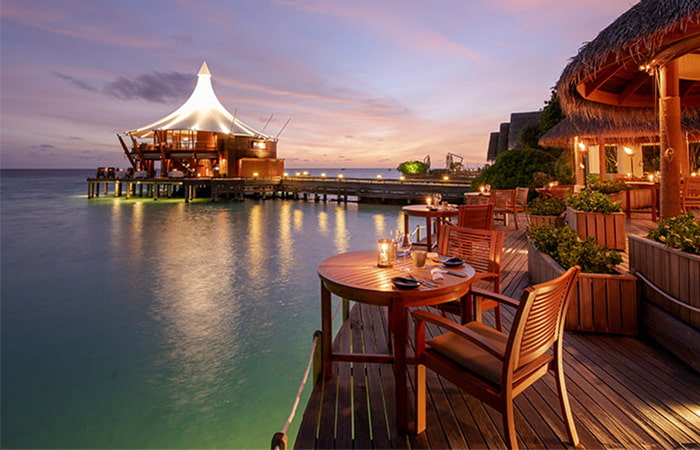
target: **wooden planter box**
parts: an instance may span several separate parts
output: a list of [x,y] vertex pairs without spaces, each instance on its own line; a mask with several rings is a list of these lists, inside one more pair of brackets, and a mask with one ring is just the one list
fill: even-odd
[[655,340],[700,372],[700,256],[669,248],[663,244],[640,236],[629,235],[629,268],[636,271],[653,286],[643,281],[640,294],[642,305],[640,316],[642,332]]
[[567,207],[566,212],[566,219],[568,226],[575,230],[582,240],[591,235],[599,245],[603,245],[613,249],[625,251],[626,246],[626,231],[625,226],[626,216],[624,212],[607,214],[587,212],[577,210]]
[[[639,209],[651,207],[652,201],[652,191],[648,189],[631,189],[629,193],[630,195],[630,209]],[[615,193],[606,195],[613,201],[619,201],[622,209],[627,210],[627,196],[625,191]]]
[[[636,335],[638,330],[638,302],[636,288],[636,277],[629,274],[602,274],[580,273],[576,287],[572,294],[565,322],[565,329],[572,331],[578,331],[628,335]],[[543,283],[563,274],[565,270],[549,256],[538,251],[532,244],[528,242],[528,269],[531,280],[535,283]]]
[[551,216],[531,215],[527,214],[528,224],[534,227],[545,225],[553,226],[558,228],[564,226],[564,222],[562,217],[558,216]]

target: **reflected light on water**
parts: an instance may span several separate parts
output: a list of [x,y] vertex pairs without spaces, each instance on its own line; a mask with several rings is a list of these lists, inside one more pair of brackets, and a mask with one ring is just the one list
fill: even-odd
[[303,211],[299,209],[295,209],[293,213],[294,229],[296,231],[301,231],[303,228],[303,223],[304,215]]
[[386,225],[386,219],[384,215],[376,214],[372,217],[375,228],[377,236],[388,236],[388,231]]
[[329,230],[328,227],[328,214],[324,211],[320,211],[317,216],[319,232],[323,234],[324,235],[328,235]]
[[347,252],[349,248],[349,234],[346,221],[346,213],[343,207],[339,206],[335,208],[335,231],[334,242],[337,253]]
[[292,204],[287,202],[280,205],[279,230],[279,238],[277,248],[277,255],[280,259],[280,276],[285,277],[289,275],[293,260],[294,251],[292,231]]

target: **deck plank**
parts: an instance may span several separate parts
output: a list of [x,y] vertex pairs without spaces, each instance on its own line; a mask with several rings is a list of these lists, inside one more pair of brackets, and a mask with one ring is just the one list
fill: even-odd
[[[565,368],[568,392],[579,437],[586,448],[696,448],[700,439],[700,375],[660,348],[633,337],[567,332],[565,338]],[[295,448],[505,448],[500,414],[428,370],[428,392],[427,431],[418,436],[398,433],[395,418],[394,377],[390,364],[335,363],[333,377],[317,383],[309,399],[300,426]],[[554,377],[549,374],[515,400],[517,440],[522,448],[563,448],[569,445],[558,402]],[[350,320],[342,326],[334,343],[336,348],[353,346],[354,350],[381,353],[388,351],[386,309],[358,304],[353,307]],[[516,231],[512,223],[507,228],[501,225],[496,228],[507,230],[503,260],[502,293],[517,298],[530,283],[527,271],[527,249],[523,231]],[[643,235],[654,222],[636,219],[627,221],[629,233]],[[414,410],[415,378],[413,367],[409,366],[409,408]],[[503,308],[504,328],[509,329],[513,319],[513,309]],[[492,309],[483,315],[487,323],[494,324]],[[411,323],[409,357],[413,354],[413,328]],[[431,336],[437,331],[428,325],[426,333]]]

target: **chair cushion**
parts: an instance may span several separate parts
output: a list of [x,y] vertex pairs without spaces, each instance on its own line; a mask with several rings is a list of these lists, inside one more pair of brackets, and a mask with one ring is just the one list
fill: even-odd
[[[470,341],[452,332],[448,332],[425,342],[429,348],[455,362],[486,381],[496,385],[500,385],[503,364],[500,360]],[[504,354],[508,336],[479,322],[469,322],[465,326],[493,343]]]

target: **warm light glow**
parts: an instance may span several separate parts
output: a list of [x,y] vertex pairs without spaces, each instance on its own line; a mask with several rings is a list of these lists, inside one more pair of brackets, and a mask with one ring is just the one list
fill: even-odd
[[426,203],[429,207],[432,203],[432,197],[426,197]]
[[403,175],[399,177],[399,180],[403,181],[404,179],[405,181],[405,175],[404,177]]
[[691,175],[692,176],[697,176],[697,173],[696,172],[692,172]]
[[263,141],[254,141],[253,144],[253,148],[258,149],[266,149],[266,143]]
[[448,181],[449,179],[449,177],[447,176],[443,176],[443,181]]
[[304,171],[303,174],[304,176],[308,176],[309,174],[309,172],[308,171]]
[[382,177],[381,173],[380,175],[379,173],[376,177],[377,179],[381,179]]
[[582,152],[586,152],[588,150],[586,146],[583,142],[579,142],[578,145],[580,151]]
[[648,175],[648,178],[650,182],[653,182],[654,180],[654,176],[652,175]]
[[300,172],[295,172],[297,173],[294,175],[299,176],[302,174]]
[[480,188],[479,189],[482,194],[485,192],[485,187],[486,186],[482,185],[478,187]]
[[395,248],[392,241],[388,239],[380,239],[378,242],[378,267],[389,267],[393,264],[392,256],[392,252]]
[[253,177],[258,177],[259,175],[259,173],[258,172],[254,172],[253,175]]
[[343,174],[338,174],[338,176],[337,177],[341,179],[345,177],[344,176]]
[[289,176],[288,172],[284,172],[283,175],[284,177],[288,177]]
[[633,156],[635,154],[633,150],[631,148],[627,147],[623,147],[624,152],[629,156]]
[[327,177],[326,176],[326,173],[324,173],[326,172],[322,173],[319,175],[323,178]]

